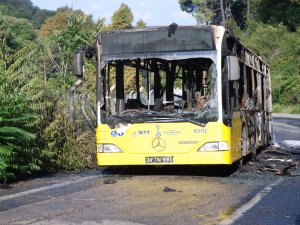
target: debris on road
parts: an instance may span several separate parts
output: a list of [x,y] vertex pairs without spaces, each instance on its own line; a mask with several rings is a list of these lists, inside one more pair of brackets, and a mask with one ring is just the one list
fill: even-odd
[[0,185],[0,189],[8,189],[13,188],[7,183],[1,183]]
[[104,179],[103,182],[105,184],[112,184],[116,183],[116,179],[114,178],[106,178],[108,179]]
[[163,191],[164,192],[176,192],[176,190],[168,187],[165,187]]
[[262,152],[259,156],[254,164],[256,164],[257,165],[259,170],[266,171],[271,171],[275,172],[275,174],[284,176],[288,175],[289,176],[300,176],[300,149],[296,148],[292,148],[281,146],[273,146]]

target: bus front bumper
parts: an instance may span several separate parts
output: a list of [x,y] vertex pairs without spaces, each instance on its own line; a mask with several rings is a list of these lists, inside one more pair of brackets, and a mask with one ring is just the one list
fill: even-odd
[[186,154],[151,154],[153,155],[145,154],[140,154],[118,153],[97,153],[97,158],[98,166],[115,166],[138,165],[230,165],[234,162],[238,160],[237,158],[233,158],[230,150],[226,151],[202,152],[197,152]]

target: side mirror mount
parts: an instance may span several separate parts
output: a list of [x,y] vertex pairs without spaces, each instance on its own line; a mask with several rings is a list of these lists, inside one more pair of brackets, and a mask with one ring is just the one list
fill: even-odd
[[72,68],[72,72],[74,76],[77,76],[77,78],[83,78],[84,72],[84,67],[83,56],[83,52],[84,51],[80,50],[74,54],[73,57]]
[[240,79],[240,69],[238,57],[234,56],[227,56],[227,62],[228,70],[227,68],[228,74],[228,81],[236,81]]

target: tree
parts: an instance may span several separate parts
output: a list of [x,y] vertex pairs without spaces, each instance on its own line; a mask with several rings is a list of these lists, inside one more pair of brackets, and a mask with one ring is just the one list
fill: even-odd
[[92,17],[90,16],[85,15],[84,11],[78,10],[74,10],[68,7],[64,7],[57,9],[57,10],[56,14],[52,16],[47,18],[45,22],[41,27],[38,33],[40,37],[48,37],[54,33],[54,32],[62,30],[66,27],[68,26],[69,20],[70,15],[76,14],[75,15],[79,18],[83,17],[85,18],[85,22],[80,29],[85,30],[89,29],[90,24],[92,24]]
[[[32,81],[31,76],[35,72],[32,65],[26,68],[26,65],[31,57],[35,58],[37,55],[32,52],[32,46],[30,45],[18,51],[16,50],[12,51],[7,57],[3,57],[2,54],[7,54],[8,51],[4,52],[0,52],[0,57],[5,60],[0,61],[0,148],[0,181],[4,181],[17,175],[29,174],[40,169],[41,162],[38,154],[39,152],[35,144],[35,135],[32,126],[38,119],[37,115],[33,113],[32,107],[34,107],[37,99],[39,105],[41,105],[37,96],[37,93],[33,93],[27,90],[32,90]],[[1,49],[9,49],[9,46],[3,47],[8,43],[4,42],[1,45]]]
[[265,23],[269,23],[275,25],[280,23],[281,22],[288,27],[291,31],[295,32],[296,28],[300,26],[300,1],[298,0],[264,0],[260,6],[259,11],[259,17],[261,21]]
[[112,24],[111,25],[112,29],[127,29],[132,28],[132,23],[134,19],[133,15],[131,10],[126,4],[122,3],[117,11],[115,11],[111,19],[112,20]]
[[198,24],[221,24],[225,25],[226,19],[233,18],[237,23],[240,27],[244,26],[244,18],[246,15],[246,3],[242,0],[179,0],[179,3],[182,10],[192,14],[196,19]]
[[[25,124],[34,119],[33,115],[14,114],[14,110],[19,106],[22,101],[20,94],[12,95],[8,95],[2,92],[1,94],[0,102],[2,106],[0,110],[0,181],[4,181],[8,178],[13,177],[17,174],[24,174],[29,173],[34,170],[39,170],[39,163],[36,164],[36,159],[32,153],[32,149],[29,143],[36,138],[34,134],[27,131],[24,127]],[[8,102],[5,101],[10,101],[10,105]]]
[[182,10],[192,14],[196,19],[198,24],[202,24],[204,23],[206,24],[213,23],[213,20],[215,16],[216,15],[214,10],[216,3],[214,0],[179,0],[179,4],[180,4]]
[[20,49],[27,45],[31,41],[35,40],[36,36],[36,31],[32,24],[30,23],[25,19],[18,18],[9,16],[0,15],[0,40],[6,42],[8,47],[15,50]]
[[146,23],[141,19],[138,21],[137,22],[136,27],[138,28],[142,28],[146,27]]

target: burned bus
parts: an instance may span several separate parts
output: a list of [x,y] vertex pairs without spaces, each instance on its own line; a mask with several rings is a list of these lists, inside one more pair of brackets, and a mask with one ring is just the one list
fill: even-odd
[[[99,33],[96,38],[95,49],[97,72],[96,76],[97,96],[97,125],[96,130],[97,158],[98,166],[146,165],[203,165],[216,164],[230,165],[241,160],[245,156],[251,154],[255,155],[257,148],[269,145],[272,140],[272,104],[270,80],[270,70],[268,64],[243,44],[228,30],[221,26],[179,26],[173,24],[166,27],[153,27],[138,29],[108,31]],[[77,85],[83,81],[83,64],[85,50],[81,49],[74,56],[73,72],[78,78]]]

